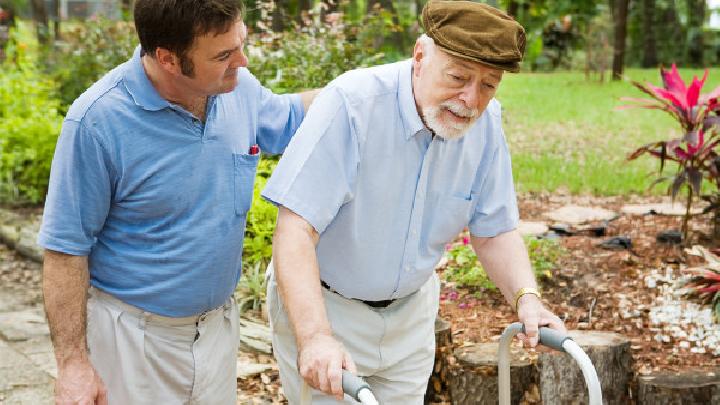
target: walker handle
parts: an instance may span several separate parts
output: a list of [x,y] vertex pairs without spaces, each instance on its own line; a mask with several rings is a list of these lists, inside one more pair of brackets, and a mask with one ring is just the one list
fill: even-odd
[[361,390],[366,389],[370,389],[369,385],[361,378],[346,370],[343,370],[342,375],[342,384],[343,392],[351,396],[354,400],[360,401],[358,394]]

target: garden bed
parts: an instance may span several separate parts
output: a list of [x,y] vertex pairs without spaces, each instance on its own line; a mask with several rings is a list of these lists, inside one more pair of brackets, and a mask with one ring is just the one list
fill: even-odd
[[[565,320],[568,329],[613,331],[631,339],[635,372],[641,374],[659,370],[675,370],[717,367],[720,344],[715,338],[719,326],[709,318],[709,306],[701,307],[673,294],[673,281],[681,278],[687,265],[687,256],[680,246],[657,243],[656,236],[659,232],[681,227],[682,218],[678,216],[621,214],[616,220],[609,222],[606,236],[596,237],[586,235],[562,237],[558,240],[566,250],[551,278],[541,281],[543,300],[552,311]],[[460,346],[467,343],[491,341],[500,334],[504,326],[516,320],[515,315],[498,291],[483,291],[480,299],[473,297],[473,291],[445,286],[443,293],[444,299],[439,313],[454,325],[454,344]],[[524,220],[545,220],[542,213],[569,204],[600,206],[620,213],[622,206],[627,203],[648,202],[646,198],[628,201],[624,198],[566,197],[540,195],[523,197],[520,202],[521,215]],[[632,239],[632,250],[606,250],[597,246],[601,241],[614,236],[626,236]],[[692,230],[708,232],[709,216],[697,216],[692,221]],[[686,337],[682,337],[678,330],[684,330]]]

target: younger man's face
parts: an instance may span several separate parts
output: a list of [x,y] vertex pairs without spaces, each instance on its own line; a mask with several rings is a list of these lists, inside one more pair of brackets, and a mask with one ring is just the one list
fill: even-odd
[[232,91],[237,85],[237,72],[238,68],[247,66],[248,60],[244,53],[243,48],[247,35],[247,28],[239,18],[226,33],[218,34],[212,31],[196,38],[192,46],[181,63],[183,74],[180,79],[194,93],[208,95],[213,95]]

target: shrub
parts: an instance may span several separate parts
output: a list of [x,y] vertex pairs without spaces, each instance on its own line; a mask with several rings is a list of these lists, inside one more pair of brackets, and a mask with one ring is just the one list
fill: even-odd
[[252,205],[248,215],[243,250],[243,262],[245,268],[249,268],[261,262],[262,272],[267,267],[272,255],[272,238],[277,215],[277,208],[263,199],[260,195],[277,163],[277,158],[267,158],[263,157],[258,166],[256,179],[254,185]]
[[[640,90],[651,97],[651,99],[627,99],[637,103],[623,108],[633,107],[665,111],[675,119],[681,128],[681,137],[675,139],[658,141],[640,147],[629,156],[629,161],[646,153],[660,160],[660,174],[667,160],[678,164],[676,175],[667,177],[661,177],[652,185],[665,181],[671,182],[668,192],[674,199],[683,187],[687,188],[686,210],[682,229],[684,240],[688,241],[688,223],[694,196],[700,195],[703,179],[708,178],[720,191],[720,180],[717,147],[720,143],[717,128],[720,121],[720,105],[717,100],[720,95],[720,87],[708,94],[700,94],[708,75],[708,70],[700,81],[696,76],[688,87],[683,80],[674,64],[669,72],[661,68],[663,87],[657,87],[650,84],[632,83]],[[716,223],[720,223],[720,207],[716,207]]]
[[47,191],[49,172],[56,141],[62,124],[62,117],[58,111],[59,102],[51,96],[54,92],[55,85],[52,80],[45,78],[36,67],[36,53],[27,51],[34,45],[18,41],[13,35],[7,49],[8,58],[1,64],[0,83],[0,200],[4,202],[25,203],[37,203],[43,200]]
[[277,92],[290,92],[305,89],[322,87],[339,75],[354,68],[371,66],[383,62],[384,54],[377,52],[373,44],[376,33],[384,29],[386,22],[380,18],[372,19],[365,25],[346,23],[340,18],[335,18],[328,24],[321,24],[318,19],[310,20],[309,25],[285,32],[275,33],[270,31],[254,34],[250,37],[247,50],[250,61],[249,68],[261,83]]
[[[462,242],[448,246],[446,253],[448,264],[443,274],[446,280],[454,282],[461,287],[469,287],[494,290],[496,288],[478,261],[477,257],[471,246],[467,237],[463,237]],[[525,237],[525,242],[535,276],[540,280],[552,278],[552,271],[556,268],[559,259],[564,254],[564,250],[557,241],[532,237]]]
[[50,74],[58,83],[58,96],[66,110],[78,96],[111,69],[129,59],[138,43],[137,37],[133,23],[124,21],[113,21],[105,18],[89,19],[81,24],[77,24],[73,29],[63,34],[64,43],[60,44],[56,50],[49,55],[50,61]]

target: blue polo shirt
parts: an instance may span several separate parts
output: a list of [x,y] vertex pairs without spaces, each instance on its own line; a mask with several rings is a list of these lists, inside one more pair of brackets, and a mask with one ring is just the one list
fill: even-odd
[[37,242],[44,248],[73,255],[89,256],[90,284],[130,304],[160,315],[176,317],[190,316],[221,305],[231,296],[241,273],[241,256],[246,215],[251,203],[255,173],[260,155],[248,153],[255,143],[265,153],[282,153],[303,118],[303,107],[299,95],[275,95],[265,88],[244,68],[238,71],[238,86],[233,92],[209,97],[205,124],[185,110],[163,99],[151,84],[143,68],[138,49],[130,60],[111,71],[74,102],[65,119],[53,161],[43,220]]
[[322,279],[344,296],[366,300],[382,300],[406,296],[420,288],[432,274],[448,243],[467,225],[474,236],[490,237],[515,229],[519,218],[512,177],[510,157],[501,126],[501,108],[497,100],[492,100],[483,114],[463,138],[447,141],[432,135],[422,122],[416,109],[411,83],[411,64],[409,60],[393,64],[348,72],[335,80],[316,99],[262,194],[269,201],[286,207],[304,218],[320,233],[317,254]]

